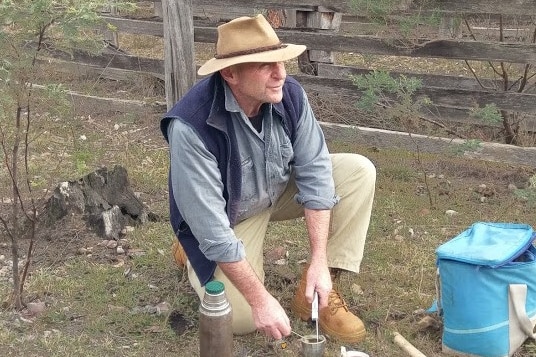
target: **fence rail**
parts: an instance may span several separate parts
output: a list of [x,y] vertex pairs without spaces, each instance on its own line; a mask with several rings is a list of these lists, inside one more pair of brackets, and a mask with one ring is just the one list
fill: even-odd
[[[355,15],[355,10],[347,0],[252,0],[224,1],[193,0],[194,28],[194,42],[215,43],[217,36],[216,26],[223,21],[242,15],[249,15],[274,9],[288,16],[276,30],[282,41],[306,45],[314,63],[314,75],[303,74],[297,75],[305,88],[321,94],[343,96],[356,99],[361,95],[349,79],[349,75],[370,73],[370,69],[344,66],[334,63],[332,54],[348,52],[373,55],[399,57],[517,63],[533,69],[536,64],[536,41],[481,41],[459,36],[452,38],[447,37],[410,39],[405,38],[343,33],[338,31],[341,25],[341,15],[336,23],[325,25],[325,15],[344,14],[343,22],[366,21],[363,17]],[[499,109],[525,113],[527,118],[525,126],[528,130],[536,131],[536,83],[532,83],[533,90],[522,92],[495,90],[503,85],[500,79],[484,79],[478,82],[474,77],[443,74],[425,74],[406,72],[392,72],[392,74],[419,78],[423,85],[418,94],[427,95],[443,114],[454,113],[452,120],[463,121],[465,111],[465,121],[470,122],[467,110],[479,105],[495,104]],[[426,8],[417,1],[407,1],[397,16],[402,16],[420,11],[438,11],[449,21],[454,14],[469,13],[473,16],[515,15],[521,19],[523,26],[531,27],[535,38],[536,18],[526,14],[536,14],[536,2],[528,0],[487,1],[483,0],[473,1],[452,0],[446,1],[426,2]],[[58,52],[53,56],[65,60],[71,60],[92,66],[109,67],[150,73],[161,79],[165,78],[164,60],[160,59],[144,58],[118,52],[91,56],[75,51],[72,56]],[[164,37],[164,24],[157,16],[150,19],[135,19],[108,15],[104,20],[124,33]],[[514,38],[519,36],[515,29],[508,29]],[[161,2],[155,1],[154,6],[157,13]]]

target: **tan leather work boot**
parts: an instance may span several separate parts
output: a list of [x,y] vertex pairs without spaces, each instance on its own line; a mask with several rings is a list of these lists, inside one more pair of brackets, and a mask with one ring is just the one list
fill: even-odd
[[187,257],[183,248],[177,239],[175,239],[172,245],[172,252],[175,263],[181,268],[186,266],[187,258]]
[[[328,307],[322,308],[319,312],[319,328],[329,337],[345,343],[357,343],[363,341],[366,335],[366,330],[364,324],[360,318],[350,312],[344,300],[335,288],[329,294]],[[291,303],[291,311],[304,321],[306,321],[311,318],[311,304],[307,302],[305,295],[307,266],[303,273],[295,295]]]

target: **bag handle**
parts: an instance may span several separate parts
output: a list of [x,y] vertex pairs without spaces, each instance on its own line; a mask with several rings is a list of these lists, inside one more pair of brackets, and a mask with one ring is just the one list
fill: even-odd
[[509,287],[510,300],[515,314],[518,322],[521,329],[528,337],[536,340],[536,333],[534,333],[534,328],[536,325],[532,323],[527,314],[525,304],[526,304],[527,290],[527,284],[510,284]]

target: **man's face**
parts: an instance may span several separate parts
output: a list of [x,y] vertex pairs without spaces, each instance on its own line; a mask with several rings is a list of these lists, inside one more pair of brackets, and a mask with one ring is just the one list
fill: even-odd
[[247,115],[257,113],[250,113],[259,109],[263,103],[279,103],[282,99],[282,89],[286,76],[286,70],[283,62],[276,62],[274,63],[246,63],[233,66],[230,70],[232,73],[232,79],[228,82],[238,102]]

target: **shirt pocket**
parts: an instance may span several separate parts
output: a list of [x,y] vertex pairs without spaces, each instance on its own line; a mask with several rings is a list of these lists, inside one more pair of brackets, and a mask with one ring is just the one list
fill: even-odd
[[246,157],[241,163],[241,178],[242,182],[241,201],[248,201],[254,198],[255,194],[255,174],[254,169],[255,169],[253,161],[251,157]]
[[280,147],[280,153],[282,162],[281,163],[285,171],[289,170],[291,165],[294,163],[294,151],[291,143],[289,139],[288,141],[281,142]]

